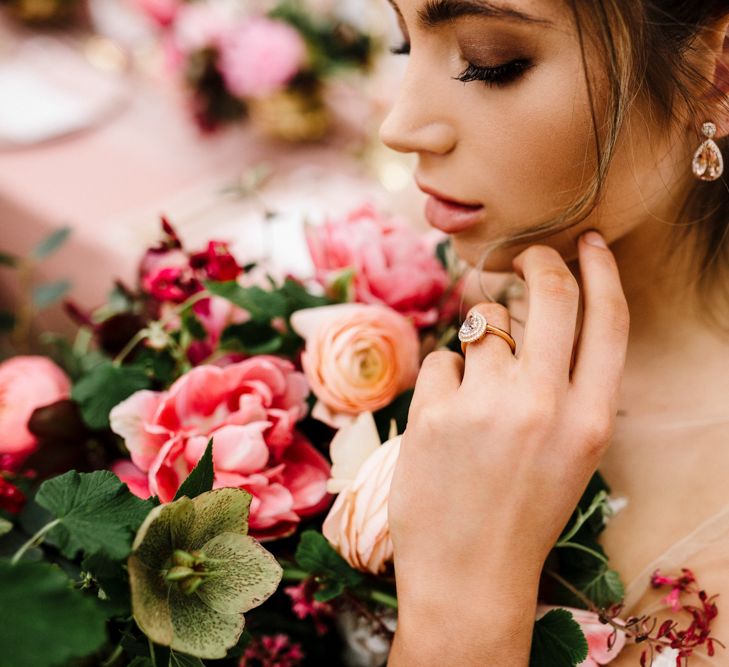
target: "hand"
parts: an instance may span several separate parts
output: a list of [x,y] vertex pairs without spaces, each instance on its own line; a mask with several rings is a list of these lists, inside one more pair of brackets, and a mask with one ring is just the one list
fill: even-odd
[[[628,341],[629,313],[614,256],[609,249],[586,244],[583,236],[577,244],[583,288],[583,320],[578,342],[574,345],[580,293],[579,284],[557,251],[544,245],[530,246],[512,261],[515,271],[527,281],[529,308],[522,347],[514,357],[505,340],[491,334],[467,346],[465,357],[447,350],[432,351],[425,359],[418,378],[389,498],[389,515],[401,617],[445,619],[457,608],[460,623],[484,601],[504,610],[514,607],[533,627],[538,581],[545,560],[569,519],[608,446],[612,434]],[[510,312],[500,304],[482,303],[475,306],[494,326],[510,331]]]

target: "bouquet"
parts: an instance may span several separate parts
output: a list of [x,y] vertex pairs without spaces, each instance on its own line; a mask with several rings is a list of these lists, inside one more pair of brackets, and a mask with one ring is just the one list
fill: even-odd
[[[305,229],[314,275],[275,277],[255,263],[241,265],[224,240],[188,251],[169,220],[163,217],[161,241],[141,257],[135,286],[117,282],[106,304],[89,312],[66,300],[66,309],[80,327],[74,341],[45,335],[49,355],[11,355],[0,366],[0,606],[13,611],[0,626],[1,665],[42,667],[77,662],[108,665],[220,665],[290,667],[301,665],[384,665],[397,620],[397,596],[387,515],[388,492],[420,362],[436,346],[458,349],[457,332],[464,277],[446,239],[421,236],[404,221],[365,204],[346,215]],[[667,586],[674,609],[682,609],[681,594],[699,594],[702,606],[688,608],[694,621],[687,631],[665,622],[655,633],[648,617],[618,619],[624,588],[597,539],[613,509],[606,482],[596,473],[546,563],[532,645],[532,665],[560,666],[609,664],[631,636],[647,645],[644,655],[685,658],[701,643],[713,651],[710,623],[717,610],[687,569],[677,578],[655,573],[654,586]]]
[[285,0],[274,3],[244,2],[233,0],[135,0],[136,4],[152,19],[159,28],[170,71],[184,82],[188,92],[190,111],[200,129],[209,133],[227,122],[248,118],[269,135],[290,141],[314,141],[324,137],[330,123],[330,118],[324,95],[326,81],[344,70],[369,70],[375,50],[375,40],[358,27],[340,17],[333,9],[309,8],[303,3]]

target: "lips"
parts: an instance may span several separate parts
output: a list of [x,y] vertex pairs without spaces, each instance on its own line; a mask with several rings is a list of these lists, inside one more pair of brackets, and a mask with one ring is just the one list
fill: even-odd
[[483,218],[484,210],[484,205],[462,202],[451,199],[432,189],[418,183],[418,187],[425,193],[430,195],[425,205],[425,216],[430,224],[444,232],[450,234],[461,232],[474,226]]

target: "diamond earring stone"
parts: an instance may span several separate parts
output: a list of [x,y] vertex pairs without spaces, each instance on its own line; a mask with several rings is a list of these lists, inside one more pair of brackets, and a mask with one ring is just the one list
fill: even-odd
[[487,319],[477,311],[472,311],[464,321],[459,329],[458,338],[463,343],[468,343],[476,341],[484,335],[487,327]]
[[708,181],[716,180],[722,175],[724,168],[723,156],[718,146],[713,139],[717,130],[715,123],[707,122],[702,125],[702,132],[706,139],[695,152],[692,163],[692,169],[695,176],[701,180]]

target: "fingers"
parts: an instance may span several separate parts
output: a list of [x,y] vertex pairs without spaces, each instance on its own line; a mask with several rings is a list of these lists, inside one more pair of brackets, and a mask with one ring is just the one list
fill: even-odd
[[[480,339],[466,345],[465,356],[465,367],[463,377],[463,384],[482,385],[484,379],[489,375],[493,375],[514,362],[514,357],[507,341],[492,333],[487,333]],[[488,323],[509,333],[511,332],[511,317],[507,308],[501,304],[497,303],[481,302],[473,307],[469,312],[476,311],[485,317]]]
[[540,382],[547,382],[553,384],[569,384],[569,371],[574,343],[580,293],[577,281],[561,256],[555,249],[544,245],[531,245],[513,260],[514,269],[523,277],[527,284],[529,306],[522,347],[517,356]]
[[443,401],[445,397],[456,392],[462,382],[464,361],[461,355],[450,350],[440,349],[429,353],[423,361],[417,378],[410,410],[426,409]]
[[627,351],[630,317],[626,298],[622,287],[615,257],[607,247],[597,247],[587,243],[583,234],[578,243],[583,292],[584,311],[580,336],[575,353],[575,360],[572,376],[572,384],[580,390],[587,403],[604,404],[607,396],[612,409],[615,404],[623,372]]

